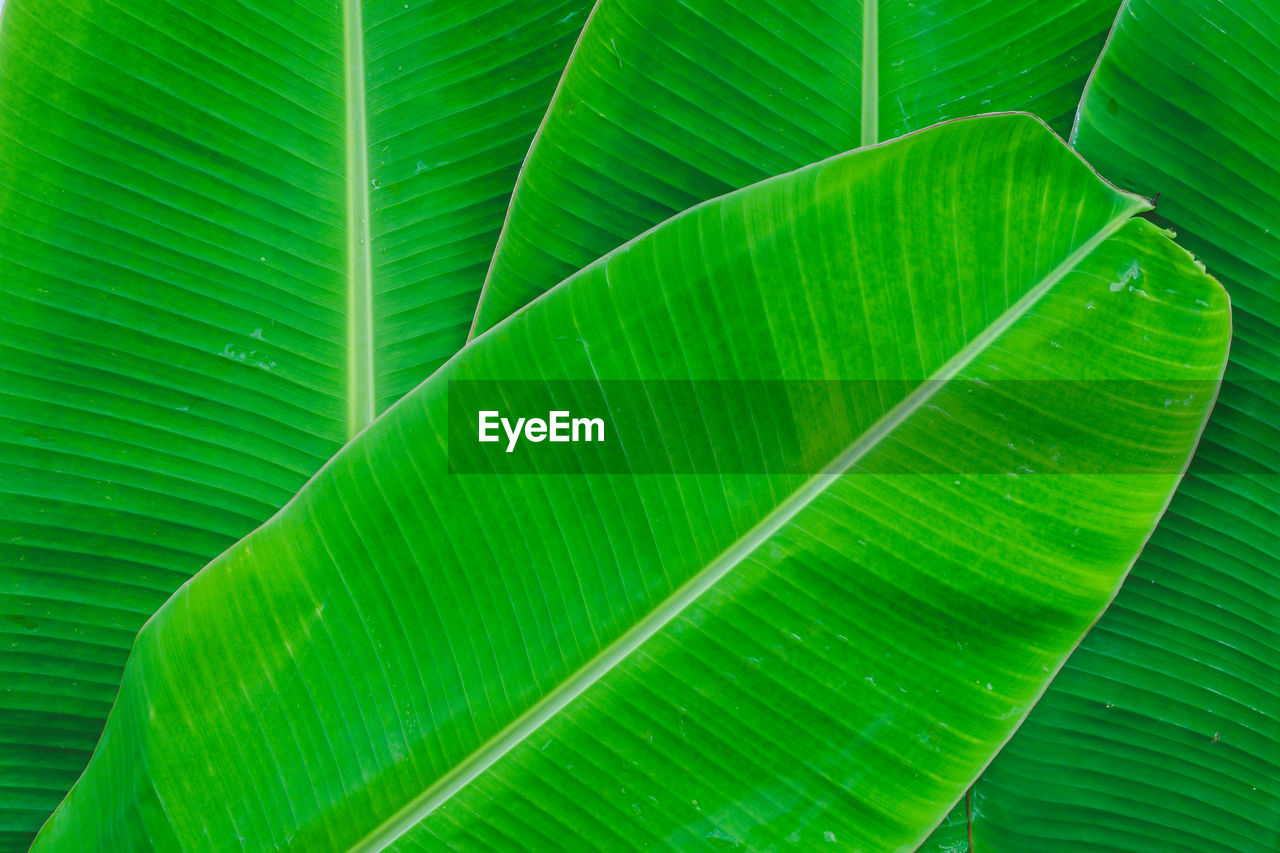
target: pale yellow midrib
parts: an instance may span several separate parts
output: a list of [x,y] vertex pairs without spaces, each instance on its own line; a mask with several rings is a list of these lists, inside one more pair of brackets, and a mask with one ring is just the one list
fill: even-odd
[[375,417],[372,261],[370,248],[368,143],[365,80],[364,46],[361,0],[344,0],[344,46],[346,113],[347,251],[347,432],[349,438],[363,430]]
[[374,853],[387,847],[494,764],[656,634],[813,501],[833,481],[845,473],[886,436],[924,406],[944,386],[1025,315],[1077,265],[1117,231],[1138,211],[1128,204],[1108,224],[1066,258],[1005,312],[827,465],[642,620],[590,660],[574,674],[354,846],[347,853]]

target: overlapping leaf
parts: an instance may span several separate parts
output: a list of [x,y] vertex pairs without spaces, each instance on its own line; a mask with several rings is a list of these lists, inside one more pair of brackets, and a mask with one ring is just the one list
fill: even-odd
[[841,0],[746,4],[724,0],[603,0],[594,12],[523,169],[478,310],[475,330],[483,331],[571,273],[644,230],[700,201],[856,147],[889,139],[947,118],[1006,110],[1032,110],[1065,135],[1084,83],[1118,7],[1116,0],[1070,0],[1066,2],[963,0]]
[[1235,332],[1226,382],[1191,471],[1116,602],[1071,659],[1043,701],[975,790],[974,845],[980,851],[1184,851],[1188,853],[1268,853],[1280,848],[1280,384],[1280,34],[1280,12],[1273,3],[1172,0],[1129,0],[1084,98],[1074,144],[1111,180],[1159,198],[1157,213],[1224,283],[1234,302]]
[[[1224,291],[1151,224],[1130,218],[1144,203],[1104,184],[1042,124],[1024,115],[955,122],[768,181],[685,213],[581,272],[468,348],[346,447],[280,514],[198,574],[142,630],[116,707],[88,771],[37,839],[36,850],[194,849],[409,850],[718,849],[727,844],[895,850],[918,843],[1003,743],[1114,591],[1162,510],[1199,435],[1225,355],[1230,323]],[[449,474],[450,413],[473,417],[465,380],[570,381],[645,381],[652,394],[607,402],[663,427],[624,447],[626,459],[681,454],[698,464],[687,474]],[[842,411],[858,428],[853,443],[832,445],[829,418],[800,405],[765,411],[726,405],[719,383],[692,383],[695,406],[667,402],[663,380],[805,380],[854,379]],[[804,470],[776,423],[791,422],[820,473]],[[1188,381],[1210,387],[1183,406],[1163,403]],[[707,413],[732,413],[723,430],[707,429]]]
[[390,2],[7,0],[0,40],[0,437],[0,849],[20,851],[83,768],[114,697],[124,659],[138,627],[189,574],[268,517],[351,435],[453,353],[463,341],[516,172],[589,6],[586,2]]

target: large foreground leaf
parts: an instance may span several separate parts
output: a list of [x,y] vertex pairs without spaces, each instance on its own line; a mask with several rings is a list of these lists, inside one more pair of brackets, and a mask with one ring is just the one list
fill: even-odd
[[1033,110],[1065,136],[1080,92],[1118,6],[1117,0],[1068,0],[1064,2],[965,0],[792,0],[755,4],[721,0],[603,0],[594,12],[524,166],[477,313],[475,331],[483,331],[576,270],[649,227],[701,201],[855,147],[889,139],[952,117],[1007,110]]
[[348,438],[461,345],[517,169],[589,5],[582,0],[391,2],[168,0],[7,0],[0,37],[0,473],[0,850],[22,849],[82,769],[100,733],[136,629],[183,580],[277,509]]
[[[1007,738],[1112,594],[1165,506],[1207,415],[1230,330],[1224,291],[1151,224],[1129,219],[1144,203],[1105,185],[1041,123],[1024,115],[956,122],[774,179],[685,213],[581,272],[465,350],[345,448],[280,513],[186,584],[140,632],[117,704],[89,769],[37,839],[36,850],[165,848],[511,850],[767,848],[782,844],[888,852],[918,843]],[[688,473],[640,476],[592,470],[593,446],[569,445],[585,474],[448,474],[487,403],[475,381],[500,380],[506,389],[584,379],[620,424],[654,423],[639,436],[608,433],[634,469],[657,457],[686,460]],[[734,380],[788,380],[775,408],[735,405]],[[533,471],[562,470],[562,454],[529,454]],[[835,441],[839,421],[853,424],[851,441]],[[791,389],[835,388],[827,398]]]
[[1280,384],[1280,8],[1264,0],[1130,0],[1084,98],[1075,143],[1110,179],[1159,198],[1157,211],[1227,286],[1235,306],[1235,334],[1227,380],[1191,471],[1121,594],[975,792],[974,844],[979,851],[1160,851],[1164,853],[1268,853],[1280,849]]

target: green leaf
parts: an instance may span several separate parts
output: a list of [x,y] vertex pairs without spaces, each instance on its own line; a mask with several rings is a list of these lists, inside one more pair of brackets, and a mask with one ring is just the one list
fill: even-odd
[[483,331],[578,269],[651,226],[699,202],[853,148],[897,136],[954,117],[1008,110],[1037,112],[1065,136],[1084,83],[1118,7],[1118,0],[1068,0],[1064,2],[937,0],[906,2],[792,0],[749,5],[731,0],[601,0],[584,32],[525,164],[477,312],[475,331]]
[[124,0],[7,0],[0,37],[0,293],[0,696],[0,850],[22,849],[84,767],[116,691],[127,651],[140,624],[194,571],[271,515],[354,433],[462,345],[518,167],[590,5],[584,0],[509,2],[199,2]]
[[[1152,224],[1129,218],[1146,204],[1105,184],[1035,118],[1010,115],[954,122],[803,169],[692,209],[585,269],[468,347],[345,448],[278,515],[192,578],[141,631],[102,741],[85,775],[40,834],[34,849],[226,848],[526,850],[834,846],[884,852],[919,843],[1006,740],[1115,590],[1163,510],[1197,439],[1226,356],[1230,317],[1224,291]],[[605,402],[659,426],[623,448],[627,457],[691,455],[698,471],[679,475],[447,473],[451,459],[476,433],[448,432],[450,414],[475,425],[477,382],[642,382],[647,394]],[[762,410],[733,405],[723,381],[838,379],[844,396]],[[836,405],[858,427],[850,444],[830,440]],[[1160,402],[1190,381],[1202,389],[1185,407]],[[671,402],[669,381],[692,380],[693,398]],[[811,459],[793,453],[779,421],[791,424]]]
[[971,788],[962,800],[951,810],[923,843],[915,849],[915,853],[973,853],[973,843],[970,834],[973,819],[974,799],[977,792]]
[[1280,10],[1267,0],[1129,0],[1083,100],[1075,144],[1110,180],[1158,198],[1157,212],[1226,286],[1234,302],[1235,333],[1226,382],[1189,474],[1116,602],[1070,660],[1048,694],[978,786],[974,847],[981,851],[1153,851],[1172,853],[1270,853],[1280,848],[1280,384],[1280,43]]

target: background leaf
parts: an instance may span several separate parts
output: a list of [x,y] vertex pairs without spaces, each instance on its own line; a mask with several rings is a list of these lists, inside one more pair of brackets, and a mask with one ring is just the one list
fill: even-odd
[[[887,852],[918,843],[1003,743],[1113,592],[1161,513],[1207,415],[1212,390],[1177,408],[1160,403],[1185,380],[1216,385],[1230,332],[1225,293],[1151,224],[1129,219],[1144,203],[1106,185],[1036,119],[1001,116],[951,123],[765,182],[685,213],[583,271],[470,346],[340,452],[283,511],[187,583],[141,631],[117,705],[89,769],[37,839],[36,849],[265,848],[531,850],[823,846]],[[627,456],[691,454],[706,473],[643,477],[626,474],[447,475],[450,408],[472,418],[478,400],[461,380],[650,382],[648,396],[606,402],[651,415],[658,428],[624,448]],[[694,405],[668,400],[658,379],[856,379],[847,398],[773,409],[735,407],[712,383],[694,383]],[[823,467],[812,477],[775,426],[783,415]],[[832,440],[836,404],[857,427],[852,444]],[[1116,473],[1081,473],[1089,460],[1128,466]],[[750,454],[759,472],[737,472]],[[1102,393],[1124,379],[1128,394]]]
[[1036,710],[975,789],[974,844],[979,851],[1160,851],[1164,853],[1268,853],[1280,848],[1280,384],[1280,12],[1272,2],[1130,0],[1085,95],[1074,143],[1110,180],[1160,198],[1156,212],[1227,287],[1234,303],[1235,332],[1226,382],[1190,472],[1118,598],[1068,663]]
[[99,0],[8,0],[0,33],[0,287],[0,673],[0,850],[21,850],[82,769],[117,690],[125,655],[140,624],[194,571],[268,517],[354,432],[453,353],[463,340],[518,166],[589,6],[584,0],[522,2],[376,2]]
[[946,118],[1007,110],[1034,111],[1065,135],[1082,87],[1119,5],[1115,0],[1071,0],[1060,2],[957,0],[737,3],[730,0],[603,0],[594,13],[524,166],[477,313],[475,331],[483,331],[581,267],[653,225],[701,201],[848,150],[925,127]]

